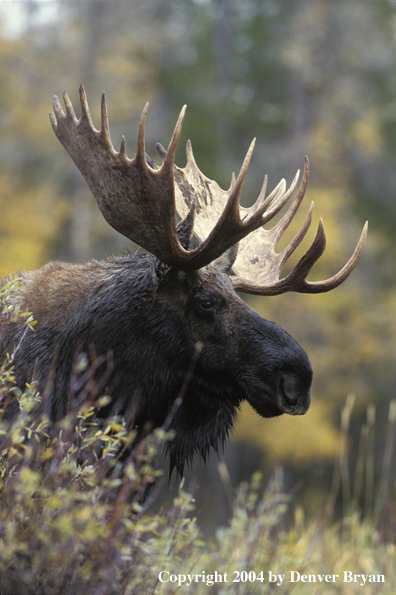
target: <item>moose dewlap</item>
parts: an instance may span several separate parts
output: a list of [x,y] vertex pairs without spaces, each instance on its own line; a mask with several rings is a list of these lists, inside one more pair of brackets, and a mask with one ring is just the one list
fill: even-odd
[[[331,290],[347,279],[363,252],[367,230],[367,223],[353,255],[341,271],[326,281],[310,282],[305,278],[325,247],[325,234],[321,220],[314,242],[287,276],[280,278],[282,266],[304,238],[312,220],[312,204],[302,228],[287,247],[277,254],[274,248],[302,202],[308,181],[308,163],[306,159],[303,180],[287,212],[270,231],[262,228],[286,204],[297,186],[298,173],[288,189],[284,180],[266,197],[267,177],[255,205],[247,209],[240,206],[239,199],[253,149],[252,142],[237,179],[233,177],[230,189],[225,191],[201,173],[194,160],[190,142],[187,146],[187,166],[181,170],[173,163],[186,108],[181,112],[167,151],[156,145],[164,163],[158,168],[145,152],[145,125],[148,105],[143,109],[135,158],[128,158],[123,137],[119,153],[114,149],[110,137],[104,94],[102,98],[101,130],[94,129],[84,89],[80,87],[82,115],[77,119],[68,95],[64,93],[65,113],[54,96],[54,114],[49,114],[53,130],[87,181],[107,222],[115,229],[147,250],[149,254],[124,256],[80,265],[53,263],[21,276],[21,289],[15,299],[23,310],[32,312],[37,323],[34,332],[2,315],[0,338],[0,357],[10,352],[18,387],[36,380],[49,418],[55,423],[72,407],[70,379],[77,350],[85,352],[90,360],[101,357],[112,364],[97,367],[98,396],[108,395],[109,404],[102,410],[103,416],[119,413],[133,419],[136,429],[161,426],[173,410],[171,424],[176,436],[169,446],[171,470],[175,467],[180,474],[196,452],[205,460],[211,447],[220,451],[234,422],[240,403],[246,399],[260,416],[303,415],[309,407],[312,371],[308,356],[292,337],[272,322],[263,319],[236,295],[235,290],[261,295],[274,295],[290,291],[317,293]],[[18,404],[12,401],[5,412],[9,418],[17,413]],[[176,398],[181,397],[178,408],[173,408]],[[197,247],[189,249],[193,238]]]

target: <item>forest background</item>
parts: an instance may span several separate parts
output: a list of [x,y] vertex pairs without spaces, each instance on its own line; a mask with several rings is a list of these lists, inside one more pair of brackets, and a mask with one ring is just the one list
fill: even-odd
[[[395,280],[396,170],[396,3],[391,0],[148,0],[4,1],[0,5],[0,274],[37,267],[51,259],[79,262],[136,248],[106,225],[86,184],[53,133],[48,120],[52,95],[67,90],[79,114],[78,86],[84,83],[95,124],[99,127],[100,95],[106,90],[112,139],[116,149],[124,133],[130,157],[135,151],[140,114],[146,101],[150,101],[146,145],[148,153],[155,159],[155,142],[167,145],[181,107],[187,102],[188,108],[176,162],[184,167],[186,139],[191,138],[198,167],[208,176],[228,188],[232,171],[238,171],[252,137],[258,138],[243,193],[244,206],[254,203],[266,172],[272,189],[283,176],[289,183],[307,154],[310,158],[311,176],[305,204],[315,201],[315,223],[323,216],[329,244],[311,279],[324,278],[336,272],[350,256],[366,218],[370,223],[368,244],[361,262],[348,281],[332,293],[314,296],[291,294],[270,298],[244,297],[260,314],[285,328],[308,352],[314,369],[313,403],[306,417],[263,420],[247,406],[243,408],[221,466],[214,454],[207,469],[197,460],[184,486],[196,493],[198,517],[207,531],[226,520],[230,512],[229,491],[259,467],[268,477],[276,465],[284,466],[285,488],[293,492],[309,516],[323,506],[331,485],[333,464],[341,442],[340,418],[346,399],[354,404],[349,427],[349,447],[352,465],[368,431],[374,445],[373,472],[378,469],[384,447],[390,400],[395,398],[396,360]],[[313,240],[314,228],[301,250]]]

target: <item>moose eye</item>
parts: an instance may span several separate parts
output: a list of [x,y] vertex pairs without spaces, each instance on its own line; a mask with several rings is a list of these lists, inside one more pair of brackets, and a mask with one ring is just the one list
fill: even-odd
[[214,305],[213,304],[210,300],[201,300],[203,301],[199,302],[199,309],[206,314],[206,313],[209,314],[209,312],[213,312],[215,309]]
[[217,312],[217,308],[212,300],[208,299],[202,299],[196,301],[194,305],[194,309],[197,316],[202,319],[210,322],[214,322],[216,317]]
[[205,311],[208,311],[214,309],[214,307],[211,301],[209,300],[205,300],[201,302],[200,303],[200,308]]

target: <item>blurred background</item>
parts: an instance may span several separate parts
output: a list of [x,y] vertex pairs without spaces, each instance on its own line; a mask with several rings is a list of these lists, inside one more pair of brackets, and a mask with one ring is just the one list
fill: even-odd
[[[396,2],[390,0],[162,0],[0,1],[0,275],[39,266],[51,259],[81,262],[135,248],[105,223],[81,175],[53,133],[48,119],[52,95],[67,90],[79,116],[78,86],[84,84],[95,123],[98,129],[101,92],[106,91],[112,140],[116,150],[124,133],[130,158],[135,152],[140,114],[146,101],[150,101],[145,150],[156,160],[155,143],[168,144],[180,109],[187,102],[188,108],[176,162],[185,166],[185,143],[190,137],[199,169],[228,188],[233,170],[238,172],[251,139],[258,138],[243,193],[243,204],[248,207],[257,197],[266,172],[271,190],[283,176],[290,182],[308,154],[311,166],[310,184],[300,218],[286,234],[289,241],[303,220],[311,200],[315,200],[315,223],[301,250],[312,242],[319,216],[323,217],[328,239],[326,251],[309,279],[322,279],[333,274],[349,259],[366,218],[370,223],[368,244],[359,265],[347,282],[333,292],[315,296],[291,294],[269,298],[243,296],[263,317],[271,319],[288,331],[308,351],[314,370],[313,402],[310,411],[302,418],[261,419],[249,406],[244,406],[221,464],[214,453],[207,468],[197,460],[184,485],[196,493],[198,519],[207,532],[228,519],[232,489],[258,469],[268,478],[276,466],[283,466],[285,485],[310,517],[326,504],[331,486],[338,482],[333,463],[342,449],[349,454],[350,488],[363,507],[370,505],[370,495],[364,487],[370,477],[372,491],[380,477],[384,450],[393,448],[387,434],[394,419],[388,409],[395,396],[396,204]],[[389,486],[395,483],[395,465],[388,464]],[[363,470],[359,468],[362,452],[370,453]],[[161,502],[170,497],[165,488]],[[179,482],[171,481],[171,492]]]

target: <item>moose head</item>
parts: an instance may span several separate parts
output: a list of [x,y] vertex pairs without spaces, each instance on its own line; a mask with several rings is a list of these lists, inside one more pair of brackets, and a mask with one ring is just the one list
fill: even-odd
[[[298,184],[299,172],[288,189],[283,179],[267,197],[267,176],[255,204],[248,208],[240,207],[240,195],[254,146],[252,141],[239,174],[226,192],[200,172],[193,157],[191,142],[187,144],[187,167],[177,168],[174,161],[185,112],[183,107],[167,151],[160,145],[156,145],[163,163],[159,168],[145,153],[145,127],[148,103],[141,117],[136,155],[130,160],[123,136],[119,153],[114,148],[110,137],[105,98],[101,102],[101,130],[94,129],[85,92],[80,86],[81,118],[77,119],[68,95],[64,93],[65,113],[55,95],[50,119],[54,132],[84,176],[105,219],[113,228],[145,249],[150,254],[132,255],[79,265],[51,263],[38,270],[23,275],[20,302],[38,320],[35,333],[4,324],[0,342],[3,353],[18,344],[13,361],[18,384],[22,387],[33,378],[38,382],[50,420],[57,421],[70,407],[70,376],[77,345],[89,354],[112,355],[112,371],[100,391],[108,396],[111,403],[104,414],[133,412],[135,428],[161,426],[173,410],[171,424],[176,436],[169,446],[171,467],[181,473],[197,451],[205,460],[211,447],[220,451],[234,422],[240,403],[246,399],[261,417],[304,414],[309,406],[313,370],[306,354],[293,338],[273,323],[263,319],[238,297],[235,290],[263,296],[289,292],[317,293],[329,291],[344,282],[358,262],[366,242],[367,223],[350,260],[339,272],[327,280],[312,282],[305,278],[325,249],[326,237],[321,219],[314,241],[289,274],[281,278],[281,269],[308,232],[312,219],[313,203],[300,230],[288,246],[276,254],[275,247],[303,201],[310,168],[306,158],[303,179],[286,213],[271,230],[263,228],[291,198]],[[180,396],[178,409],[172,408]]]

